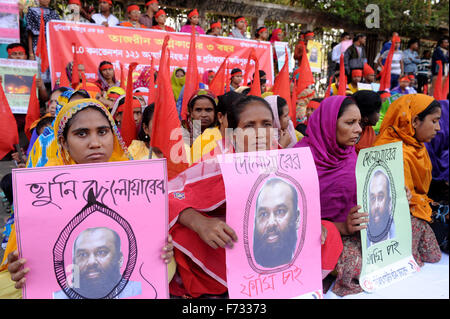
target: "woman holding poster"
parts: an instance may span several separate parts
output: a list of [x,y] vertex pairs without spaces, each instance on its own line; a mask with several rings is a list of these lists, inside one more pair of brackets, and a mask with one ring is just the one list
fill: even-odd
[[405,185],[411,192],[410,208],[413,240],[412,251],[414,258],[421,268],[425,262],[430,263],[438,262],[441,258],[441,253],[438,243],[431,227],[432,219],[432,209],[430,205],[431,199],[427,196],[432,178],[432,165],[424,143],[430,142],[440,130],[441,104],[432,97],[422,94],[409,94],[401,97],[391,104],[383,120],[378,137],[373,146],[402,141],[403,145],[403,153]]
[[[169,221],[170,233],[174,239],[175,248],[174,254],[177,265],[177,273],[170,285],[170,291],[172,295],[198,298],[203,295],[221,295],[227,293],[227,286],[225,256],[225,248],[232,248],[234,243],[238,240],[242,240],[225,221],[226,204],[225,188],[219,162],[210,160],[200,162],[190,167],[174,179],[169,182]],[[216,141],[218,145],[211,153],[210,158],[228,153],[239,153],[257,149],[262,150],[278,149],[277,142],[270,139],[269,131],[273,128],[273,114],[270,106],[264,99],[254,96],[247,96],[235,101],[227,113],[228,127],[233,135],[221,141]],[[330,223],[323,223],[322,232],[322,267],[327,273],[335,267],[340,252],[339,236],[335,227]],[[267,132],[261,135],[261,131]]]
[[333,288],[333,292],[340,296],[349,294],[362,292],[362,288],[353,279],[356,277],[349,275],[350,271],[347,267],[358,273],[357,280],[361,267],[361,262],[349,264],[347,260],[353,260],[349,257],[356,255],[361,255],[361,247],[358,231],[366,227],[359,224],[366,222],[367,213],[359,213],[360,206],[357,206],[356,190],[357,192],[355,172],[357,158],[354,146],[362,131],[360,125],[361,115],[355,101],[351,98],[343,96],[332,96],[322,101],[319,107],[309,118],[306,135],[295,147],[310,147],[313,155],[317,170],[320,188],[321,218],[331,222],[336,226],[340,233],[344,247],[336,268],[338,275],[336,282]]
[[[54,143],[56,143],[59,151],[57,157],[50,159],[46,166],[52,166],[95,163],[133,160],[127,150],[115,124],[114,120],[105,106],[93,99],[80,99],[69,103],[62,108],[55,119],[54,130],[55,138]],[[25,275],[31,270],[28,268],[24,268],[25,263],[25,259],[18,259],[15,231],[11,236],[5,251],[5,259],[2,264],[8,262],[8,270],[11,275],[11,279],[16,282],[15,287],[18,289],[22,288],[26,280]],[[172,261],[172,246],[170,243],[164,247],[164,253],[162,257],[167,264]],[[169,273],[174,273],[175,263],[171,262],[172,271],[169,267]]]

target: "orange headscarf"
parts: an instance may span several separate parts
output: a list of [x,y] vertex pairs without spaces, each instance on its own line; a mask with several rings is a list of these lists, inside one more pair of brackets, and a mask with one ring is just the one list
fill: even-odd
[[415,131],[412,125],[412,119],[426,109],[435,98],[422,94],[409,94],[401,97],[392,103],[386,113],[380,128],[380,133],[374,144],[376,146],[401,141],[403,142],[403,157],[404,165],[405,185],[411,192],[412,196],[410,204],[410,210],[412,215],[416,217],[427,221],[431,221],[432,210],[429,204],[431,201],[427,195],[432,178],[432,165],[426,148],[424,143],[418,142],[414,136]]

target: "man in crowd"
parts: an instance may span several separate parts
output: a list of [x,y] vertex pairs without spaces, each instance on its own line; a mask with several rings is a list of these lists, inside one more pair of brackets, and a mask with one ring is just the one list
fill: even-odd
[[110,0],[100,0],[99,4],[100,12],[92,15],[92,19],[96,22],[94,23],[105,26],[116,26],[120,23],[119,22],[118,18],[112,14],[112,1]]
[[153,18],[155,14],[159,11],[159,4],[157,0],[151,0],[147,2],[146,2],[145,6],[146,8],[146,12],[140,16],[139,21],[139,23],[149,28],[153,27]]
[[344,52],[344,58],[345,72],[350,79],[351,71],[354,69],[358,69],[362,70],[364,68],[364,64],[368,62],[367,61],[365,50],[366,36],[363,34],[359,34],[354,37],[353,44]]

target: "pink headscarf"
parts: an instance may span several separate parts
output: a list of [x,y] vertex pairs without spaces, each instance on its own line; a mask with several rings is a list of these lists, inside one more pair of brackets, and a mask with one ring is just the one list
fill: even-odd
[[213,70],[208,70],[204,72],[202,78],[202,83],[206,84],[207,85],[211,84],[209,82],[209,77],[210,73],[216,74],[215,73]]
[[356,181],[355,170],[357,157],[354,146],[340,147],[336,141],[336,136],[337,116],[343,101],[348,97],[344,96],[331,96],[323,100],[318,108],[314,111],[309,119],[305,137],[293,147],[310,147],[313,155],[319,179],[321,207],[321,218],[336,222],[345,222],[349,211],[352,207],[356,206],[357,201],[356,196]]
[[[280,96],[276,95],[271,95],[264,98],[269,104],[271,106],[274,119],[273,126],[275,128],[279,130],[281,129],[280,119],[279,118],[278,111],[277,98]],[[291,138],[291,143],[286,147],[289,148],[295,147],[293,146],[297,144],[297,139],[294,126],[291,120],[289,120],[288,128],[287,129],[289,134]],[[280,137],[279,133],[278,135],[275,136],[277,140],[278,141]]]

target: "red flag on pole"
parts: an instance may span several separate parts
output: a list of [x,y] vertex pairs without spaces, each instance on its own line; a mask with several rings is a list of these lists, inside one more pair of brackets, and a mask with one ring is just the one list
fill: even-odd
[[297,86],[296,93],[299,94],[305,90],[310,85],[315,83],[314,78],[311,71],[308,58],[307,57],[306,46],[303,46],[303,54],[302,56],[307,58],[302,58],[299,68],[299,78],[297,82]]
[[31,139],[31,132],[30,128],[33,123],[39,119],[41,115],[40,112],[40,106],[36,91],[36,79],[37,75],[34,75],[31,90],[28,108],[25,120],[25,126],[24,131],[26,135],[29,140]]
[[252,68],[251,63],[253,52],[251,48],[249,54],[247,62],[247,64],[245,69],[244,78],[243,86],[247,86],[248,84],[248,80],[250,72]]
[[380,91],[383,91],[387,89],[390,89],[391,81],[391,71],[393,56],[395,51],[395,47],[397,42],[400,42],[400,38],[397,36],[393,36],[392,41],[392,43],[387,57],[384,65],[381,72],[380,89]]
[[226,92],[230,92],[231,90],[231,70],[229,70],[229,64],[227,61],[226,68]]
[[129,65],[127,82],[126,95],[124,104],[124,108],[120,131],[124,141],[127,146],[129,146],[133,140],[137,138],[137,127],[134,119],[133,110],[133,82],[132,75],[134,70],[139,63],[134,62]]
[[344,96],[347,94],[345,94],[347,86],[347,78],[345,73],[344,56],[341,52],[340,61],[340,67],[339,82],[338,95]]
[[45,28],[44,14],[44,10],[41,8],[40,24],[40,28],[38,40],[36,50],[36,56],[40,58],[41,62],[40,60],[41,71],[42,73],[46,71],[49,67],[49,63],[47,49],[46,41]]
[[189,57],[186,74],[186,79],[184,89],[183,100],[182,105],[181,116],[182,120],[187,121],[187,115],[188,111],[187,109],[187,105],[191,97],[194,93],[199,87],[199,77],[197,65],[196,42],[196,35],[195,28],[191,28],[191,36],[189,53]]
[[120,87],[124,89],[126,89],[125,84],[125,76],[123,64],[120,61],[120,69],[121,73],[120,78]]
[[211,91],[217,96],[223,95],[226,85],[226,81],[227,77],[226,74],[228,62],[228,57],[230,56],[227,56],[222,63],[219,68],[213,79],[211,81],[209,85],[209,90]]
[[276,77],[274,81],[273,91],[275,95],[278,95],[283,98],[287,101],[289,107],[289,111],[292,122],[295,123],[296,115],[296,111],[292,104],[291,96],[290,91],[289,66],[289,59],[287,47],[285,49],[285,61],[284,65],[279,73]]
[[66,66],[64,64],[63,60],[61,59],[62,68],[61,69],[60,79],[59,86],[62,87],[70,87],[71,85],[68,79],[66,71]]
[[249,91],[248,95],[258,96],[261,97],[261,88],[259,70],[259,61],[256,55],[256,51],[252,48],[252,58],[255,62],[255,70],[252,83],[251,86],[250,93]]
[[329,84],[327,90],[325,94],[325,98],[329,97],[331,93],[331,89],[332,81],[334,76],[331,76],[329,82]]
[[447,96],[449,92],[449,75],[447,75],[446,80],[442,89],[441,97],[443,100],[447,99]]
[[167,47],[170,38],[167,34],[162,47],[160,65],[157,81],[157,90],[150,145],[159,149],[167,160],[168,179],[170,180],[186,169],[189,166],[183,140],[180,120],[174,99],[166,97],[173,96],[173,92],[170,79],[170,56]]
[[436,63],[438,64],[439,68],[437,79],[436,79],[434,87],[433,96],[436,100],[441,100],[445,99],[442,96],[442,85],[443,69],[443,65],[441,60],[437,60]]
[[19,144],[19,139],[17,123],[13,114],[11,110],[5,94],[3,89],[3,85],[0,84],[0,137],[0,159],[3,159],[9,152],[14,150],[15,145]]
[[149,89],[148,96],[148,100],[147,104],[149,105],[155,102],[156,92],[154,74],[155,76],[154,60],[152,55],[150,71]]

